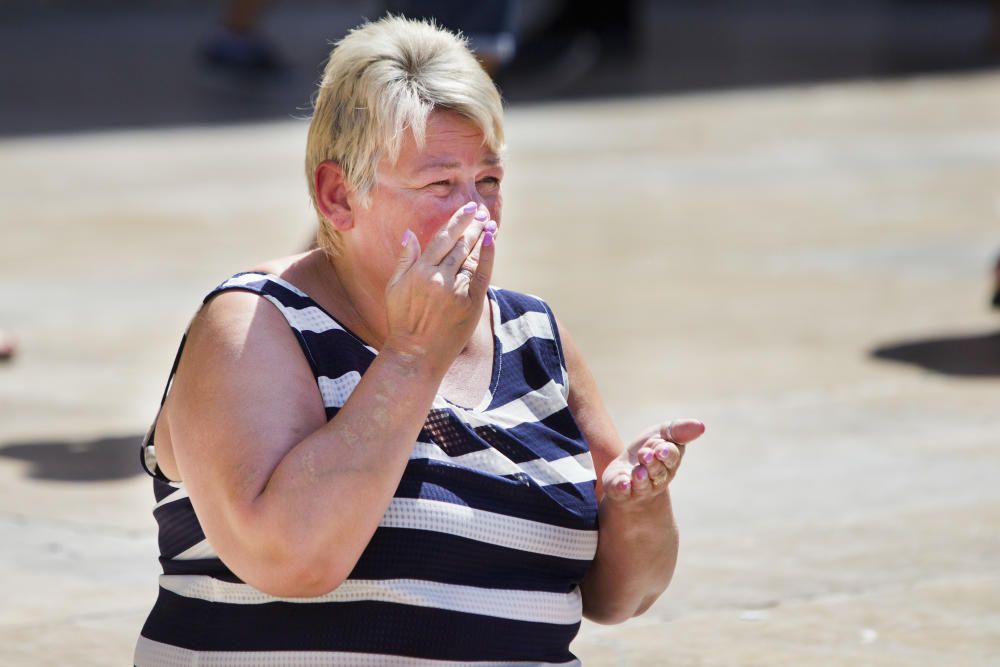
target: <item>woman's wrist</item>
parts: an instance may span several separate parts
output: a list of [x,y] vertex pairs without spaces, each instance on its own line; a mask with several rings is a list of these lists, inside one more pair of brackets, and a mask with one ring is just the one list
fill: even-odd
[[427,381],[435,381],[434,386],[438,384],[443,377],[450,364],[437,360],[427,347],[413,342],[390,338],[385,343],[379,351],[379,357],[399,371],[402,376],[408,378],[415,378]]
[[623,521],[622,528],[628,533],[658,533],[662,531],[664,522],[673,523],[672,505],[668,489],[662,493],[642,499],[633,499],[626,501],[616,500],[607,495],[602,498],[599,508],[601,519],[605,521],[619,519]]

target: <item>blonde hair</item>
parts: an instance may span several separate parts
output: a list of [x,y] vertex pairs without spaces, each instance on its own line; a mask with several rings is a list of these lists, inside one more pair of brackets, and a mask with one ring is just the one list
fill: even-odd
[[362,204],[367,206],[379,163],[383,157],[396,162],[407,130],[412,132],[418,146],[423,146],[427,118],[435,108],[453,111],[471,120],[483,133],[485,145],[499,154],[503,147],[502,103],[495,85],[469,49],[465,39],[431,23],[391,16],[376,21],[365,23],[340,40],[330,54],[316,97],[306,145],[306,171],[311,199],[319,217],[318,245],[332,257],[341,249],[340,235],[325,219],[316,202],[315,173],[322,161],[335,160],[340,164],[349,187],[360,196]]

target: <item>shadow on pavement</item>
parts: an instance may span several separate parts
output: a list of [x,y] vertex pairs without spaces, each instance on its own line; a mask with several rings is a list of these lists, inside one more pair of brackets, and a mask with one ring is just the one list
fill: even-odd
[[875,348],[871,353],[872,357],[882,360],[913,364],[932,372],[955,376],[978,377],[1000,376],[1000,332],[985,334],[943,337],[896,343]]
[[80,442],[60,441],[44,441],[13,443],[0,446],[0,456],[30,463],[27,476],[33,479],[72,482],[100,482],[126,479],[142,473],[139,461],[139,452],[143,435],[109,437]]

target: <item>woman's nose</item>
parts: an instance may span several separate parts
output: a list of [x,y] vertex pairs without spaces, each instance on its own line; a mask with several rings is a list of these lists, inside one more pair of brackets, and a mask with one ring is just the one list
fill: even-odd
[[485,198],[481,196],[481,195],[473,183],[472,188],[462,188],[460,192],[462,203],[474,202],[478,205],[485,205],[486,203]]

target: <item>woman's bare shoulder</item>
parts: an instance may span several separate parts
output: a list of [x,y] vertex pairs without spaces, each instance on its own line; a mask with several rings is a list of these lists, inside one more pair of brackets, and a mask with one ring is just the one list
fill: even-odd
[[170,434],[170,457],[174,474],[198,487],[201,473],[241,462],[256,471],[248,481],[260,482],[279,458],[305,434],[325,423],[322,401],[312,371],[282,313],[268,300],[240,289],[217,294],[203,307],[191,324],[183,353],[160,419],[165,418]]
[[249,271],[256,273],[263,273],[277,276],[294,284],[297,278],[300,282],[309,269],[310,263],[315,260],[315,254],[322,251],[314,249],[301,253],[267,260],[259,263]]

